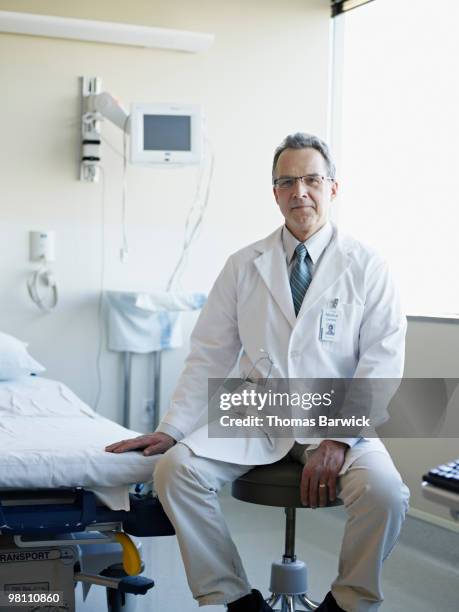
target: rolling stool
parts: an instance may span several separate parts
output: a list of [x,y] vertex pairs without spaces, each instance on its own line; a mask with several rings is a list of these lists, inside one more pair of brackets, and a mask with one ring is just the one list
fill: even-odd
[[[304,562],[296,559],[295,550],[295,526],[296,508],[306,508],[301,504],[300,493],[300,484],[303,465],[293,461],[284,459],[273,464],[263,465],[253,469],[233,482],[232,489],[232,496],[239,500],[262,505],[284,507],[286,516],[285,549],[281,562],[272,562],[271,571],[270,589],[272,596],[265,601],[274,608],[280,599],[281,605],[280,612],[292,612],[305,609],[311,611],[318,609],[319,603],[311,600],[307,594],[307,568]],[[334,502],[329,503],[327,507],[342,505],[342,501],[338,499]],[[296,603],[301,604],[302,608],[296,608]]]

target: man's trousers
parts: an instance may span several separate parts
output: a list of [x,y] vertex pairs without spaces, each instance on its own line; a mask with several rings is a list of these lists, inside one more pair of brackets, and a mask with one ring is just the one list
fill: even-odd
[[[162,456],[157,464],[154,475],[154,487],[165,511],[176,531],[189,586],[200,606],[226,604],[248,594],[251,589],[238,552],[228,530],[219,504],[218,493],[224,484],[235,480],[255,466],[223,462],[197,456],[184,443],[178,443]],[[340,607],[347,612],[375,612],[382,602],[381,575],[382,564],[396,543],[408,505],[409,493],[386,450],[382,447],[381,451],[371,451],[357,458],[347,471],[338,480],[338,496],[342,499],[348,516],[340,555],[338,573],[331,590]],[[294,458],[307,462],[306,448],[296,444],[291,453]]]

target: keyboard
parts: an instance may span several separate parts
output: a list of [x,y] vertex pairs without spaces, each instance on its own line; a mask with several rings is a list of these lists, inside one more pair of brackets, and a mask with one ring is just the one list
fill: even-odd
[[423,481],[427,482],[433,485],[459,494],[459,458],[456,460],[439,466],[430,470],[427,474],[423,475]]

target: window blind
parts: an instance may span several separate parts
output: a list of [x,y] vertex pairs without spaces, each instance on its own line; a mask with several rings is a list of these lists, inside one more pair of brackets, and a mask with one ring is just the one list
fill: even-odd
[[358,7],[362,6],[375,0],[331,0],[332,18]]

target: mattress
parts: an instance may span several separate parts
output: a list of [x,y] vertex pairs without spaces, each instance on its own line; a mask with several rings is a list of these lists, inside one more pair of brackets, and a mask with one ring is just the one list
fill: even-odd
[[114,510],[129,510],[129,489],[132,484],[142,482],[151,482],[155,464],[161,456],[144,457],[140,451],[117,454],[104,452],[105,446],[113,442],[134,437],[139,434],[97,414],[62,383],[41,377],[29,376],[0,382],[0,489],[73,487],[80,486],[93,491],[101,501]]

